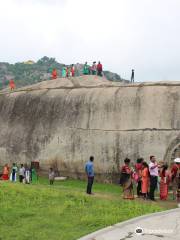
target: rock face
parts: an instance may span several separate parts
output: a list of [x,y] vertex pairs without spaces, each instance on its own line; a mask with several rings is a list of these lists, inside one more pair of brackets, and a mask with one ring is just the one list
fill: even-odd
[[80,177],[84,175],[84,165],[90,155],[94,155],[95,159],[95,164],[96,176],[100,178],[107,178],[111,179],[118,171],[119,166],[126,156],[134,160],[141,155],[145,160],[149,160],[149,155],[155,155],[158,160],[165,160],[170,162],[173,157],[179,153],[178,151],[180,143],[180,83],[176,82],[164,83],[166,82],[152,83],[130,84],[115,83],[96,76],[83,76],[78,78],[61,79],[46,81],[27,87],[18,89],[12,93],[5,90],[0,92],[0,166],[6,162],[30,163],[31,161],[38,160],[42,169],[48,169],[50,165],[57,165],[61,173],[69,176]]

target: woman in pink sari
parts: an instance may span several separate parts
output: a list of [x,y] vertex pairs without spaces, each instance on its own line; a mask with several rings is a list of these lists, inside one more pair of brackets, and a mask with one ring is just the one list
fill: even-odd
[[164,166],[163,164],[162,171],[160,173],[161,180],[160,181],[160,199],[163,200],[167,200],[168,194],[168,188],[170,180],[170,176],[168,170],[168,166],[166,163]]

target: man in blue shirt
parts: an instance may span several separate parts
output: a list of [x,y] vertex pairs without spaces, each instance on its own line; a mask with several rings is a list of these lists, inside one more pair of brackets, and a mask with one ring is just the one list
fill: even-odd
[[87,189],[87,194],[92,194],[92,192],[91,192],[94,179],[94,168],[93,164],[94,158],[93,156],[90,156],[90,158],[88,162],[86,163],[85,168],[86,173],[88,178]]

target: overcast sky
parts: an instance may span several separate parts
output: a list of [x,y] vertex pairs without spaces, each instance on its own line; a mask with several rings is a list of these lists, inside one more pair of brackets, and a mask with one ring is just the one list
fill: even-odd
[[135,68],[135,81],[180,80],[180,0],[4,0],[0,0],[0,61],[2,61],[14,63],[31,59],[35,61],[44,56],[55,57],[59,62],[68,64],[77,62],[82,63],[87,60],[90,64],[93,60],[101,60],[105,69],[118,73],[124,78],[129,79],[131,74],[131,69]]

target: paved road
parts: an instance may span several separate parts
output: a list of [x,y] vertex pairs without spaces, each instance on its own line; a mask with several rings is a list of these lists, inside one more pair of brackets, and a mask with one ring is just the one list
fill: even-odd
[[[180,208],[175,209],[159,213],[152,214],[140,217],[124,222],[117,224],[94,233],[80,239],[78,240],[180,240]],[[136,233],[136,231],[139,232],[141,233]]]

